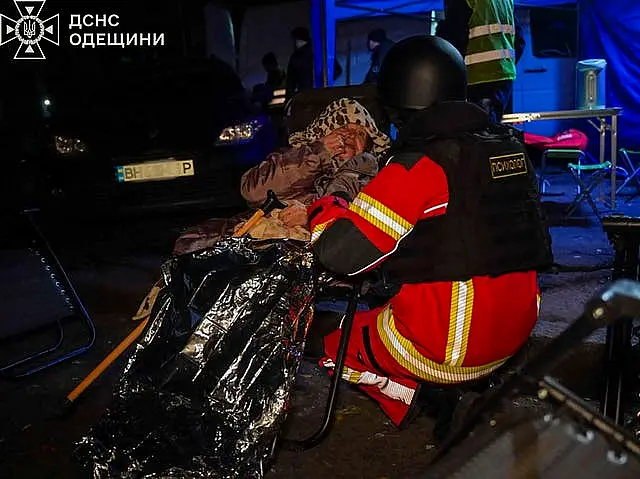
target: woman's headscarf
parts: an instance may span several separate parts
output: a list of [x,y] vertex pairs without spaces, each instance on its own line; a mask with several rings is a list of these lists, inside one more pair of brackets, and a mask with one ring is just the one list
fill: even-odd
[[373,118],[367,109],[356,100],[348,98],[341,98],[330,103],[325,109],[306,129],[292,134],[289,138],[289,144],[293,147],[299,147],[310,144],[326,136],[335,130],[345,127],[349,124],[362,125],[372,140],[372,152],[377,156],[382,155],[387,152],[391,144],[390,138],[384,133],[379,130]]

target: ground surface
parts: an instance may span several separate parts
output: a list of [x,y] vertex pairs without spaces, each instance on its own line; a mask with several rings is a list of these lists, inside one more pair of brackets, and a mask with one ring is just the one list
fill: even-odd
[[[170,222],[165,219],[131,223],[124,219],[115,222],[69,223],[51,222],[45,227],[96,323],[97,337],[95,344],[89,352],[31,377],[14,381],[0,380],[0,478],[59,478],[72,479],[84,477],[70,458],[71,444],[85,433],[109,404],[112,389],[122,367],[122,359],[96,381],[84,395],[71,415],[61,418],[54,414],[61,400],[135,325],[129,318],[156,277],[159,266],[170,250],[171,244],[181,227],[196,220],[192,218],[179,218]],[[431,433],[433,420],[422,416],[408,429],[399,431],[392,427],[374,403],[345,386],[338,406],[337,423],[331,436],[318,448],[304,453],[282,452],[268,478],[362,478],[405,477],[407,469],[425,464],[434,443]],[[581,210],[587,218],[567,220],[561,213],[572,194],[566,178],[554,177],[551,184],[565,192],[565,196],[550,198],[546,205],[554,225],[552,229],[556,261],[561,264],[603,268],[593,272],[564,273],[541,276],[543,297],[541,317],[534,335],[534,347],[555,336],[578,316],[585,301],[610,279],[611,249],[604,234],[586,205]],[[321,417],[328,379],[313,362],[304,362],[300,372],[294,411],[288,426],[290,435],[299,437],[313,429]],[[598,378],[603,336],[600,332],[573,354],[556,372],[582,393],[593,396]],[[8,352],[11,345],[5,342],[0,351]],[[623,210],[632,211],[632,206],[622,205]],[[26,339],[32,344],[42,339]]]

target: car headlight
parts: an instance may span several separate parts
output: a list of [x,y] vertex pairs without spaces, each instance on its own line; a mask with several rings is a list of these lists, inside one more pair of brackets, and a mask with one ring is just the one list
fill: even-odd
[[263,123],[258,120],[253,120],[225,128],[220,134],[217,141],[218,144],[234,144],[247,142],[253,139],[257,133],[262,128]]
[[86,153],[87,149],[86,144],[79,139],[60,136],[55,136],[54,139],[55,148],[58,154],[62,155],[66,155],[82,153]]

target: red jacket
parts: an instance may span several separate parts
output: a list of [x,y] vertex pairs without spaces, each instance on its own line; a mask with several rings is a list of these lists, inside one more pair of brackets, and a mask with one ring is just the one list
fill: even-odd
[[[377,361],[390,376],[403,376],[436,383],[456,383],[484,376],[498,367],[525,343],[536,323],[539,306],[539,293],[536,273],[532,271],[506,274],[498,277],[475,277],[465,282],[448,282],[405,284],[378,317],[375,334],[371,334],[371,346]],[[323,197],[309,208],[313,246],[320,262],[331,271],[351,275],[372,269],[394,252],[398,244],[412,229],[418,220],[447,213],[449,195],[447,178],[442,168],[426,156],[409,170],[397,163],[389,164],[358,194],[351,204],[334,197]]]

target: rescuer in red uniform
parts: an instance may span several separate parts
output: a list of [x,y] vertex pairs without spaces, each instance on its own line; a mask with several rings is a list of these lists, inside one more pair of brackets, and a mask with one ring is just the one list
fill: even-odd
[[[476,380],[492,373],[525,344],[537,319],[540,299],[536,271],[552,264],[549,233],[542,217],[534,172],[517,130],[490,122],[487,112],[466,101],[466,71],[463,58],[449,42],[434,36],[419,36],[402,40],[390,50],[382,66],[378,83],[379,96],[399,132],[393,155],[376,177],[353,199],[339,194],[318,199],[308,210],[312,231],[313,249],[320,263],[335,274],[355,276],[375,269],[387,282],[397,286],[397,292],[384,307],[356,314],[343,377],[374,398],[398,427],[412,417],[421,395],[417,391],[426,385],[452,385]],[[325,355],[320,364],[333,369],[340,330],[325,337]]]

